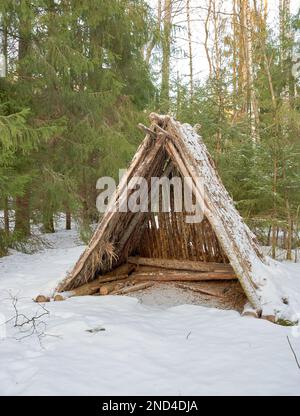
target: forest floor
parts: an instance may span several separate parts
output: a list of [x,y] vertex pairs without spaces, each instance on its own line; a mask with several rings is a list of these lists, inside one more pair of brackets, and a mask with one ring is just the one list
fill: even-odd
[[[296,354],[300,360],[300,327],[282,327],[266,321],[242,316],[236,311],[197,305],[186,293],[175,288],[164,288],[158,297],[157,289],[136,297],[120,296],[95,296],[71,298],[63,302],[53,302],[45,304],[45,310],[38,304],[31,301],[33,297],[53,288],[77,259],[84,248],[75,231],[59,231],[53,235],[43,236],[47,243],[44,248],[33,254],[26,254],[14,251],[8,256],[0,259],[0,384],[0,395],[191,395],[300,395],[300,371],[288,342],[287,336]],[[295,276],[295,291],[300,291],[300,264],[285,263],[287,270]],[[25,315],[30,322],[23,325]]]

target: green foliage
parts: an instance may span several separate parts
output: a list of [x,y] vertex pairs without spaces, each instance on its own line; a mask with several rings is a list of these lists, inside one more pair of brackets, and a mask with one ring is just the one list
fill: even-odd
[[117,177],[118,169],[126,167],[139,142],[140,135],[136,127],[137,119],[144,119],[143,110],[153,98],[155,91],[148,68],[142,56],[142,49],[148,41],[149,26],[152,22],[149,8],[143,0],[110,0],[67,1],[43,0],[12,2],[4,0],[1,4],[0,9],[3,13],[0,32],[7,34],[6,54],[8,65],[7,77],[0,81],[0,210],[4,207],[6,201],[22,215],[22,203],[19,207],[16,197],[29,199],[30,219],[47,227],[56,213],[67,210],[72,212],[84,226],[97,219],[96,205],[96,181],[102,175],[111,175]]

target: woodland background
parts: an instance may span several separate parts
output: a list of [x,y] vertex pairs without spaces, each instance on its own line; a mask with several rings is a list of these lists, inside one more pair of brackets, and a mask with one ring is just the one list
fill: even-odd
[[[9,247],[19,247],[33,232],[35,224],[42,224],[43,232],[55,232],[55,219],[63,211],[66,215],[66,228],[70,230],[72,217],[80,224],[82,239],[88,239],[91,224],[99,218],[96,209],[96,180],[103,175],[117,177],[119,168],[126,168],[142,138],[136,126],[139,121],[147,125],[149,112],[170,113],[181,121],[196,125],[213,156],[220,174],[240,212],[265,245],[271,245],[274,258],[278,247],[285,248],[289,260],[293,249],[299,245],[300,205],[300,60],[300,12],[292,14],[290,0],[158,0],[149,2],[141,0],[0,0],[0,42],[6,73],[0,80],[0,209],[3,213],[0,223],[0,255],[5,255]],[[208,76],[198,77],[199,61],[194,58],[199,47],[204,47]],[[268,17],[271,6],[276,8],[276,18],[271,24]],[[187,75],[179,71],[183,59],[187,64]]]

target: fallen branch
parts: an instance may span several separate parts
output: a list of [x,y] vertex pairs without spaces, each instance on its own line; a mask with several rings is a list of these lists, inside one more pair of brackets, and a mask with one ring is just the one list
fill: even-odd
[[16,296],[11,296],[13,309],[14,309],[14,317],[9,320],[14,320],[14,327],[19,329],[22,336],[17,339],[20,340],[27,338],[33,335],[36,335],[38,339],[41,346],[42,346],[41,339],[42,337],[46,336],[45,331],[47,325],[46,325],[45,321],[41,319],[47,316],[51,313],[43,305],[39,304],[40,312],[36,312],[33,316],[29,317],[23,313],[20,313],[17,307],[18,299]]
[[298,369],[300,369],[300,365],[296,354],[294,350],[290,341],[289,337],[287,336],[288,343],[291,350],[294,356],[296,363],[298,367]]
[[176,286],[177,287],[184,289],[187,289],[196,292],[211,296],[218,297],[224,297],[224,296],[220,294],[213,291],[210,291],[206,289],[203,289],[197,286],[191,286],[187,284],[181,283],[177,283]]

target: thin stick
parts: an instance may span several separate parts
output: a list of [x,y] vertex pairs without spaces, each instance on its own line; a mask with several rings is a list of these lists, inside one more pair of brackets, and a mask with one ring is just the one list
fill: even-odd
[[153,131],[147,127],[140,123],[139,122],[138,127],[139,129],[145,132],[151,136],[153,138],[157,138],[157,134]]
[[296,354],[292,346],[288,336],[287,337],[288,343],[293,354],[298,367],[298,369],[300,369],[300,365]]
[[225,297],[215,292],[210,291],[205,289],[199,288],[201,287],[190,286],[187,284],[182,283],[178,283],[177,282],[176,287],[183,289],[185,289],[193,291],[199,293],[203,293],[201,294],[217,297],[221,297],[219,298]]

